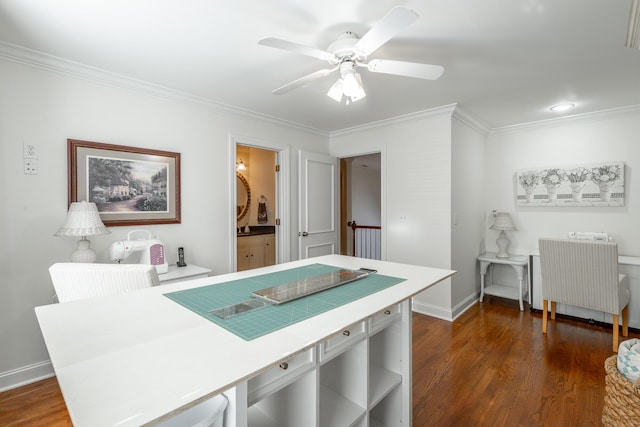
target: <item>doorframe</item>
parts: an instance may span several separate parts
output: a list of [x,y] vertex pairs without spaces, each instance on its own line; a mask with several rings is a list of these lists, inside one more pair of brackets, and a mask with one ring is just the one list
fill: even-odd
[[[346,144],[343,146],[335,146],[330,148],[330,155],[337,157],[340,160],[347,158],[379,153],[380,155],[380,168],[381,190],[381,243],[381,259],[386,261],[387,257],[387,213],[387,166],[387,149],[386,145],[376,146],[366,149],[359,148],[355,146],[350,146]],[[339,234],[339,239],[343,238]],[[339,227],[341,232],[341,227]]]
[[237,145],[269,150],[276,152],[276,163],[281,167],[276,176],[276,209],[275,218],[280,219],[280,225],[275,227],[276,235],[276,263],[282,263],[290,261],[290,235],[291,231],[290,208],[290,145],[274,141],[266,140],[254,137],[235,134],[230,134],[228,145],[229,169],[229,205],[227,210],[229,217],[228,233],[230,245],[228,262],[230,272],[237,272],[237,235],[236,230],[237,222],[236,217],[231,213],[236,212],[237,199],[236,172],[235,166],[237,161],[236,154]]

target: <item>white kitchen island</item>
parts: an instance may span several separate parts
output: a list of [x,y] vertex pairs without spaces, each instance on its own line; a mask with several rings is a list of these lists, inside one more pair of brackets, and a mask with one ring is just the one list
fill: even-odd
[[[210,277],[101,298],[37,307],[36,313],[71,418],[75,426],[132,426],[153,424],[219,393],[224,393],[230,401],[225,413],[225,426],[344,426],[411,425],[411,296],[452,275],[454,271],[334,255],[328,255],[259,269]],[[285,270],[317,263],[350,269],[373,268],[380,274],[406,279],[400,283],[250,341],[242,339],[171,300],[162,294]]]

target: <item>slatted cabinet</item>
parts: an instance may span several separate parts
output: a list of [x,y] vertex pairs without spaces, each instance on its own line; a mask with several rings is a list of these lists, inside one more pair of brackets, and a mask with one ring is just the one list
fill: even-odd
[[230,416],[239,427],[244,425],[244,419],[248,427],[351,426],[355,427],[376,426],[407,426],[411,424],[411,340],[410,303],[408,300],[388,308],[344,329],[314,346],[292,357],[280,364],[248,380],[243,387],[247,389],[239,393],[231,393],[236,401],[232,406],[239,412]]

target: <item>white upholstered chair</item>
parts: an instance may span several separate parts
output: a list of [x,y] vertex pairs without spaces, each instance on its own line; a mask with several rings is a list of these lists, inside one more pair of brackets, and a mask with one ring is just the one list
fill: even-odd
[[55,290],[59,302],[64,302],[126,292],[158,285],[159,283],[157,272],[153,265],[135,264],[72,263],[71,263],[57,263],[50,266],[49,271]]
[[629,288],[625,275],[618,273],[618,254],[617,243],[567,239],[550,239],[544,238],[539,240],[541,275],[541,287],[543,302],[543,315],[542,332],[547,333],[548,302],[551,302],[551,318],[555,320],[556,303],[560,303],[609,313],[613,315],[613,352],[618,351],[619,329],[619,315],[622,315],[623,336],[628,336],[628,305],[630,298]]

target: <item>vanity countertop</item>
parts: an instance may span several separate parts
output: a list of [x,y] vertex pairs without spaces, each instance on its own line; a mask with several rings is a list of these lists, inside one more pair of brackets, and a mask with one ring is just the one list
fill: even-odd
[[237,233],[237,237],[241,237],[257,235],[271,234],[275,234],[275,226],[250,226],[250,232],[246,233],[242,231]]

